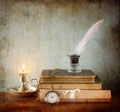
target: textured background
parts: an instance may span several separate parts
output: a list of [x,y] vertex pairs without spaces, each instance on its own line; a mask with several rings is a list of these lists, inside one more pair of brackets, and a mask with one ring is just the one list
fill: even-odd
[[25,64],[30,73],[30,78],[35,77],[39,79],[40,75],[42,69],[52,69],[56,68],[65,69],[69,68],[69,60],[67,56],[69,54],[73,54],[76,46],[81,38],[82,38],[88,29],[93,24],[104,17],[104,24],[94,37],[92,40],[90,40],[81,56],[80,61],[80,67],[83,69],[89,69],[93,70],[96,75],[98,75],[103,82],[103,89],[110,89],[114,92],[119,92],[120,84],[120,45],[119,28],[120,30],[119,22],[120,24],[119,2],[116,0],[54,0],[0,0],[0,91],[6,90],[6,88],[16,86],[20,84],[19,80],[18,69],[24,64]]

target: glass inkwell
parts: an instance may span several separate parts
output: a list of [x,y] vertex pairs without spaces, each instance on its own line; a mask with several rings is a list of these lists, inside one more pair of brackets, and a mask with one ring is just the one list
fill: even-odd
[[68,55],[68,56],[70,59],[70,69],[68,69],[68,72],[73,73],[78,73],[82,71],[79,69],[79,59],[80,55],[73,54],[75,55]]

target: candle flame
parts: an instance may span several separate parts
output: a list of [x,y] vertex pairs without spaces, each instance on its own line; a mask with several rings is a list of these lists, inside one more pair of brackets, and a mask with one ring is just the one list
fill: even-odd
[[23,72],[25,69],[25,65],[23,63],[22,68]]
[[28,68],[27,70],[25,65],[24,63],[20,69],[18,69],[18,73],[21,74],[28,74]]

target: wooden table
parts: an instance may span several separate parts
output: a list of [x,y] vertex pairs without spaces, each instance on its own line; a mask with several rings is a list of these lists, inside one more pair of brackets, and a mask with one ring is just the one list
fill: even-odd
[[61,103],[54,105],[52,105],[42,102],[41,103],[37,97],[25,98],[14,98],[9,94],[11,93],[5,92],[0,92],[0,112],[120,112],[120,96],[116,95],[116,97],[114,94],[113,98],[112,98],[110,103],[74,103],[76,102],[68,103]]

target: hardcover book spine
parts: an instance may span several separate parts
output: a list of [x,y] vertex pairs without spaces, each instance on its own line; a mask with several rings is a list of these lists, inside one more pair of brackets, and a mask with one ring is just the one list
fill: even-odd
[[56,78],[51,79],[53,78],[49,79],[51,78],[43,78],[42,76],[41,80],[40,78],[41,82],[45,83],[43,82],[49,83],[53,82],[54,83],[58,83],[56,82],[61,83],[65,83],[63,82],[70,83],[75,83],[73,82],[78,83],[94,83],[95,82],[94,79],[81,79],[77,78],[79,79],[75,78],[66,78],[68,79],[64,78],[59,79],[61,78],[58,79]]
[[[83,84],[79,83],[81,84],[76,83],[78,84],[72,83],[74,84],[69,84],[59,83],[61,84],[57,83],[54,83],[53,86],[54,89],[76,89],[77,88],[82,89],[86,89],[84,90],[89,89],[89,90],[92,89],[102,89],[102,83],[92,84],[93,83],[90,84],[85,84],[87,83]],[[46,84],[48,83],[40,83],[39,85],[39,89],[41,89],[48,88],[46,89],[52,88],[52,83],[50,84],[51,83]]]

